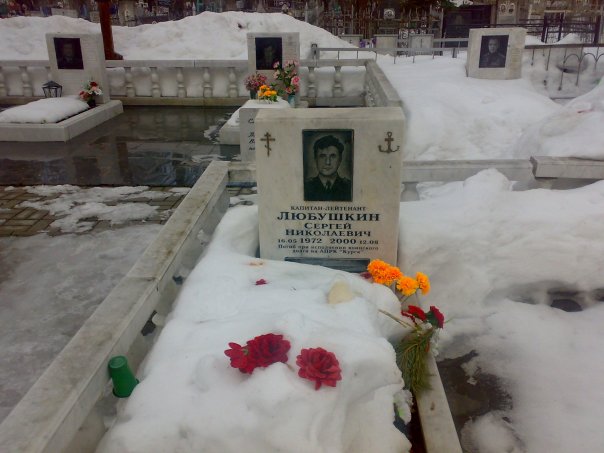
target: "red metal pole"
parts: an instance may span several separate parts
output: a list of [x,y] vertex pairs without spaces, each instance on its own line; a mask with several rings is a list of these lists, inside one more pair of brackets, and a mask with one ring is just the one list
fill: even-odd
[[110,4],[110,0],[97,0],[102,35],[103,39],[104,51],[106,60],[122,60],[123,56],[115,52],[114,48],[111,24]]

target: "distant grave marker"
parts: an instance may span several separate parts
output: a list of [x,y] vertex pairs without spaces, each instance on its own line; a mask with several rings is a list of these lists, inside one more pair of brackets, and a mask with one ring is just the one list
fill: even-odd
[[249,73],[258,72],[265,75],[272,81],[274,71],[274,63],[279,62],[283,65],[285,61],[293,60],[300,61],[300,55],[299,32],[289,32],[287,33],[247,33],[248,53],[248,69]]
[[470,29],[468,52],[466,68],[468,77],[488,79],[516,79],[521,77],[522,61],[522,54],[525,44],[526,30],[522,28],[493,28],[489,29]]
[[262,110],[255,116],[256,137],[262,137],[265,142],[257,142],[256,155],[259,202],[260,257],[303,262],[354,271],[363,271],[370,259],[378,258],[395,264],[397,256],[398,226],[401,180],[404,116],[401,108],[388,108],[302,109]]
[[[375,49],[393,49],[398,47],[398,35],[394,34],[377,34],[374,36],[375,40]],[[383,54],[389,54],[393,55],[394,53],[393,51],[387,52],[389,51],[378,51],[378,53]]]
[[97,103],[104,103],[109,101],[109,84],[106,72],[102,37],[100,33],[91,33],[87,34],[46,34],[46,39],[50,63],[52,79],[63,86],[63,95],[77,95],[89,81],[96,81],[101,87],[103,95],[96,97]]
[[415,34],[409,36],[408,41],[408,47],[415,50],[416,55],[432,53],[428,51],[426,52],[421,52],[418,50],[425,49],[432,49],[434,46],[434,34]]

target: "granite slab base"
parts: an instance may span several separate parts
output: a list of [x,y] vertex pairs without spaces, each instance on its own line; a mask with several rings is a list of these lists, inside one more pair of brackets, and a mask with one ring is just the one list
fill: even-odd
[[12,123],[0,123],[0,141],[37,142],[65,142],[99,125],[123,112],[123,106],[121,101],[116,100],[112,100],[62,121],[58,123],[36,124]]

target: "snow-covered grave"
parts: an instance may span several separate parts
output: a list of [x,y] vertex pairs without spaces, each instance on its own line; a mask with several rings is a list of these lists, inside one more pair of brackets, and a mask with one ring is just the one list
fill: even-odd
[[[137,427],[134,444],[129,426],[120,426],[131,409],[124,407],[115,421],[116,427],[103,441],[99,451],[147,448],[153,444],[162,451],[178,448],[182,434],[195,445],[216,452],[248,447],[262,452],[285,448],[291,451],[365,451],[377,442],[388,451],[409,450],[407,438],[393,426],[393,402],[397,399],[402,417],[410,417],[408,394],[402,391],[402,380],[387,339],[398,339],[405,331],[377,312],[377,307],[397,312],[398,300],[391,291],[355,275],[316,266],[256,259],[258,243],[257,208],[236,210],[225,217],[198,265],[190,271],[225,209],[227,174],[238,171],[224,162],[213,162],[139,261],[79,331],[0,428],[0,447],[33,450],[32,442],[54,451],[91,451],[106,428],[102,420],[109,420],[104,401],[94,407],[94,395],[110,394],[111,388],[105,385],[107,357],[127,353],[135,370],[150,341],[138,332],[155,311],[160,313],[152,318],[161,327],[161,318],[170,313],[153,349],[143,362],[155,379],[137,372],[141,382],[129,399],[134,402],[139,394],[141,404],[161,405],[149,413],[157,426]],[[224,351],[230,343],[271,332],[284,335],[292,345],[289,364],[279,363],[248,376],[231,367]],[[313,382],[302,380],[292,368],[301,349],[322,347],[336,354],[344,374],[335,389],[328,385],[316,391]],[[188,429],[167,421],[177,414],[186,414]],[[178,300],[169,313],[181,279],[187,278]],[[291,422],[274,431],[276,418]],[[22,418],[31,409],[40,413],[34,418]],[[145,387],[155,396],[166,395],[158,400],[144,394]],[[242,431],[238,436],[227,435],[235,429]],[[172,392],[164,392],[167,378]],[[334,288],[347,286],[344,295]],[[137,446],[145,437],[152,443]],[[135,424],[144,423],[137,412]],[[205,275],[202,287],[197,275]],[[457,439],[451,423],[449,433]],[[357,427],[371,423],[361,431]],[[39,434],[27,436],[33,430]]]
[[21,141],[34,142],[67,141],[85,132],[122,113],[123,107],[120,101],[113,100],[91,109],[87,104],[73,97],[66,97],[42,99],[20,106],[13,107],[0,112],[0,141]]

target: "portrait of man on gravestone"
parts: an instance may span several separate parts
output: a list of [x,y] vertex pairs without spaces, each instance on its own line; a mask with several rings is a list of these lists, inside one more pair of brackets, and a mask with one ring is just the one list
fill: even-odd
[[304,201],[352,201],[353,148],[353,130],[303,130],[304,191]]
[[84,66],[80,42],[80,38],[54,38],[54,43],[58,69],[76,69],[83,70]]
[[279,62],[283,63],[282,38],[278,37],[255,37],[256,59],[256,70],[272,70],[276,62]]
[[509,36],[507,35],[488,35],[482,37],[480,55],[479,68],[504,68],[506,61],[506,55]]

